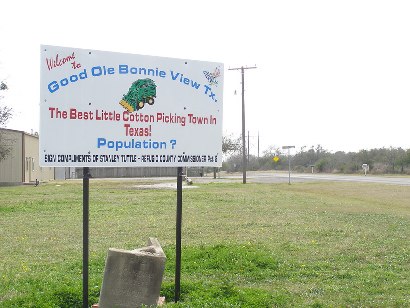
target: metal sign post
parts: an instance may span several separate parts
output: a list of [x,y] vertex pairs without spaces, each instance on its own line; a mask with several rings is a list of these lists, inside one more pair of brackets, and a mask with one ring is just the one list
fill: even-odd
[[88,279],[89,269],[89,184],[90,172],[88,167],[84,167],[83,170],[83,271],[83,308],[88,308],[88,283],[89,277]]
[[289,176],[289,180],[288,184],[290,185],[291,184],[290,177],[291,177],[290,172],[291,168],[290,157],[290,150],[291,148],[295,148],[295,146],[282,146],[282,149],[287,149],[288,151],[288,164]]
[[181,244],[182,222],[182,192],[183,172],[183,168],[178,166],[177,171],[177,199],[176,222],[176,257],[175,280],[175,302],[178,302],[180,298],[180,287],[181,265]]

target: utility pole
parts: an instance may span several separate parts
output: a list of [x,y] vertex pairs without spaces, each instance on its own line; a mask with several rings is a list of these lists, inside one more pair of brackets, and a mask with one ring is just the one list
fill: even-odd
[[248,138],[247,142],[248,140],[247,144],[248,142],[247,153],[247,162],[249,165],[250,150],[250,141],[249,137],[250,139],[249,133],[249,129],[248,132]]
[[242,80],[242,144],[243,164],[243,184],[246,184],[246,171],[247,167],[246,156],[245,133],[245,110],[244,89],[245,89],[244,82],[244,73],[245,69],[253,69],[257,68],[256,65],[252,67],[243,67],[243,66],[236,68],[230,68],[227,70],[241,70]]
[[260,147],[259,132],[259,130],[258,133],[258,159],[260,157],[259,153]]

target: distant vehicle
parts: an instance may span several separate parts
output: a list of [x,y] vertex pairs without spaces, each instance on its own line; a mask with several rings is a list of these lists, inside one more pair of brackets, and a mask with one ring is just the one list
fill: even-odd
[[153,105],[155,101],[156,95],[156,86],[154,81],[148,78],[146,79],[140,79],[132,83],[131,87],[129,89],[127,94],[123,95],[123,97],[119,104],[127,110],[131,112],[142,109],[146,104]]

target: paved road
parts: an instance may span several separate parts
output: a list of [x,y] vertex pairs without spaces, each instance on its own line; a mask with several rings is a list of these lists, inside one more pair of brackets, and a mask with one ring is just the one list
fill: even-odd
[[[316,181],[333,181],[356,182],[361,182],[378,183],[400,185],[410,186],[410,177],[383,176],[345,175],[323,174],[309,174],[291,173],[291,182]],[[252,182],[263,183],[281,183],[279,182],[288,183],[289,181],[289,174],[285,172],[247,172],[247,182],[252,183]],[[242,182],[242,173],[236,173],[234,174],[221,174],[220,179],[230,179]]]
[[[378,183],[407,186],[410,186],[410,177],[389,176],[353,175],[321,174],[297,173],[291,173],[291,183],[311,181],[331,181],[354,182],[359,182]],[[247,183],[289,183],[289,174],[286,172],[261,172],[247,171]],[[204,177],[193,177],[192,179],[194,183],[225,182],[229,181],[242,183],[243,176],[242,173],[228,173],[220,172],[215,180],[210,172]],[[158,178],[142,178],[145,182],[150,180],[157,181],[176,181],[176,177],[160,177]],[[118,178],[115,180],[130,180],[135,181],[135,178]],[[108,178],[107,178],[107,180],[113,180]]]

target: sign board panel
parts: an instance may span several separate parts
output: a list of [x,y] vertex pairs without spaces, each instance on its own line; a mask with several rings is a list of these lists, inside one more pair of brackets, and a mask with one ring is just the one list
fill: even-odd
[[218,63],[129,54],[41,45],[40,166],[104,167],[160,167],[205,166],[218,167],[222,165],[223,64]]

